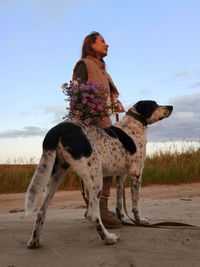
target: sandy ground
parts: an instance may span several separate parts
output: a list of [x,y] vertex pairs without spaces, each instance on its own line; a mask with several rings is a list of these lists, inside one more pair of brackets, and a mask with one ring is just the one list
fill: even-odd
[[[93,226],[84,218],[84,203],[79,191],[69,191],[67,192],[57,192],[49,209],[42,234],[42,247],[35,250],[30,250],[26,249],[26,243],[30,236],[35,218],[35,213],[25,218],[23,210],[24,194],[4,194],[0,195],[0,267],[45,267],[49,266],[64,267],[173,267],[200,267],[200,229],[183,228],[167,229],[125,226],[121,229],[111,230],[120,236],[120,240],[116,245],[110,246],[104,245]],[[174,186],[154,186],[146,187],[141,189],[141,208],[143,216],[147,217],[151,222],[168,221],[177,221],[196,225],[200,227],[200,183],[195,184]],[[115,189],[112,190],[109,206],[114,210],[115,196]],[[129,190],[127,188],[127,207],[131,210]]]

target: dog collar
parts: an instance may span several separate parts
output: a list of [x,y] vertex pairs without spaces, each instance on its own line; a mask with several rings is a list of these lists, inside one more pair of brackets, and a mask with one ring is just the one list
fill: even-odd
[[130,110],[129,109],[126,113],[126,115],[128,115],[132,117],[140,122],[145,126],[147,126],[148,125],[146,119],[142,116],[138,114],[133,112]]

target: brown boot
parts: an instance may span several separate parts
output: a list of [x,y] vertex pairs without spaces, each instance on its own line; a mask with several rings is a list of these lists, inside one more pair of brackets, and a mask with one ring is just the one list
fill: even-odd
[[101,197],[100,202],[100,210],[101,218],[102,222],[105,227],[105,228],[110,229],[115,229],[122,228],[122,222],[119,220],[114,212],[108,210],[108,198],[104,197]]
[[122,223],[117,217],[115,213],[108,210],[108,200],[110,193],[110,189],[112,181],[112,177],[105,177],[103,182],[102,195],[100,201],[100,212],[102,221],[105,227],[106,228],[111,229],[115,229],[122,228]]

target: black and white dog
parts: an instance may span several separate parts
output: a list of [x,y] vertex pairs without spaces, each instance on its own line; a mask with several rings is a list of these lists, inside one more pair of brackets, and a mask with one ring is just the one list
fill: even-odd
[[[147,220],[141,217],[139,206],[139,191],[144,163],[146,155],[147,131],[147,125],[154,123],[169,116],[173,110],[173,106],[160,106],[154,101],[147,100],[145,101],[140,101],[130,108],[124,117],[119,121],[110,127],[103,129],[92,126],[86,126],[78,122],[69,121],[63,122],[52,128],[47,134],[43,142],[43,152],[39,163],[27,191],[25,203],[25,209],[27,214],[32,210],[36,201],[38,196],[42,193],[45,187],[45,194],[42,205],[38,210],[35,224],[31,238],[27,245],[28,248],[36,248],[40,246],[40,239],[41,229],[45,219],[47,208],[55,193],[65,176],[68,169],[71,168],[78,174],[83,183],[88,200],[88,206],[86,216],[91,222],[95,224],[97,231],[106,244],[115,244],[119,238],[113,233],[109,233],[102,223],[100,215],[99,204],[102,189],[103,177],[116,175],[124,177],[127,176],[131,177],[132,210],[137,224],[148,224]],[[122,189],[123,181],[118,181],[117,205],[116,207],[119,218],[122,218]]]

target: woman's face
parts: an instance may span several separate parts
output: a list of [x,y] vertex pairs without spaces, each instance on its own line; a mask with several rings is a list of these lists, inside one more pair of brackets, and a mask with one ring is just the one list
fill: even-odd
[[109,47],[105,42],[105,41],[102,36],[98,35],[100,36],[97,36],[95,43],[92,44],[92,47],[95,53],[96,53],[96,57],[100,59],[106,56],[108,52],[108,47]]

